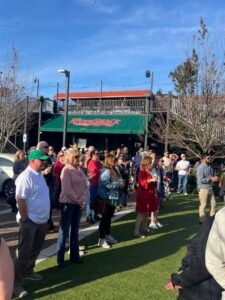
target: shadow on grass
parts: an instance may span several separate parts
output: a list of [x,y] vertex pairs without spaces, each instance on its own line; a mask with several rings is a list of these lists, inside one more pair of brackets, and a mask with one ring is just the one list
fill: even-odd
[[[117,222],[113,224],[112,232],[121,242],[115,245],[110,250],[98,249],[94,246],[90,247],[90,251],[84,258],[84,265],[76,265],[68,264],[65,269],[59,269],[56,265],[54,256],[44,263],[41,272],[45,279],[37,284],[33,283],[29,284],[29,290],[35,289],[35,299],[37,299],[73,288],[114,274],[118,274],[122,272],[139,268],[154,261],[175,254],[182,246],[186,245],[191,235],[197,231],[198,226],[196,222],[196,201],[185,198],[186,203],[179,205],[184,199],[179,198],[173,200],[162,212],[162,219],[165,227],[149,236],[145,239],[136,239],[132,238],[134,227],[135,213],[130,214]],[[89,245],[96,245],[97,237],[96,233],[82,241]],[[34,294],[32,294],[26,299],[34,299]]]

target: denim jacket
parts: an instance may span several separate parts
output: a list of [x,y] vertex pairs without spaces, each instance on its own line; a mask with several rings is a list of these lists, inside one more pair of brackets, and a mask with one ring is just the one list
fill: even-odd
[[101,170],[100,179],[99,177],[98,192],[97,192],[100,198],[111,199],[109,198],[113,197],[116,199],[115,197],[119,198],[119,178],[116,180],[111,181],[110,170],[106,168],[105,168]]

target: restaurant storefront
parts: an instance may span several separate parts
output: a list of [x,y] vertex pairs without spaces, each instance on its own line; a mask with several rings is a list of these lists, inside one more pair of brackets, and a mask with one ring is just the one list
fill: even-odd
[[[87,145],[94,144],[98,148],[102,150],[105,149],[113,149],[123,144],[134,147],[134,143],[142,143],[144,138],[145,128],[145,115],[135,114],[124,115],[116,114],[111,115],[107,114],[103,115],[80,115],[68,115],[67,130],[67,138],[68,144],[78,143],[78,139],[87,139]],[[43,140],[46,133],[48,133],[48,140],[53,143],[61,145],[61,141],[64,124],[64,115],[58,115],[41,126],[42,138]]]

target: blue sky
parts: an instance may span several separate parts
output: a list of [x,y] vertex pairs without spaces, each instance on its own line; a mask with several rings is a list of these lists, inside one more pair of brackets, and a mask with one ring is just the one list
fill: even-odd
[[[160,87],[164,93],[172,90],[171,80],[168,76],[169,72],[175,69],[177,65],[185,59],[185,49],[190,46],[191,38],[198,28],[201,15],[212,33],[222,28],[225,18],[225,6],[224,1],[194,0],[169,0],[34,0],[0,0],[0,58],[13,44],[19,52],[21,72],[27,76],[27,81],[31,83],[36,76],[40,80],[40,94],[50,98],[56,94],[56,86],[59,81],[60,91],[65,91],[65,76],[56,72],[58,68],[65,68],[71,71],[70,91],[81,91],[100,90],[100,81],[103,80],[103,90],[140,89],[150,88],[149,80],[145,78],[145,71],[149,69],[154,72],[154,81],[153,90],[157,91]],[[35,94],[35,85],[31,93]]]

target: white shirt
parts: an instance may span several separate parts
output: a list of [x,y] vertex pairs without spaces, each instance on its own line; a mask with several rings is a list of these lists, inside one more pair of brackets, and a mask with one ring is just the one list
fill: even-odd
[[[42,174],[37,172],[29,166],[18,176],[15,183],[16,185],[16,199],[23,199],[26,201],[28,218],[32,220],[34,223],[41,224],[48,222],[50,211],[50,205],[49,190],[45,180]],[[21,217],[19,211],[16,217],[18,223]]]
[[181,175],[187,175],[189,170],[190,164],[190,162],[186,160],[181,160],[177,163],[176,168],[178,170],[178,174]]
[[[206,266],[209,272],[223,289],[225,289],[225,229],[224,231],[225,225],[225,207],[218,211],[215,217],[208,239],[206,249],[205,259],[206,261]],[[223,292],[222,295],[222,299],[225,299],[225,292]]]
[[164,162],[163,167],[166,172],[171,172],[172,170],[172,162],[170,158],[168,157],[163,156],[165,157],[162,158]]

